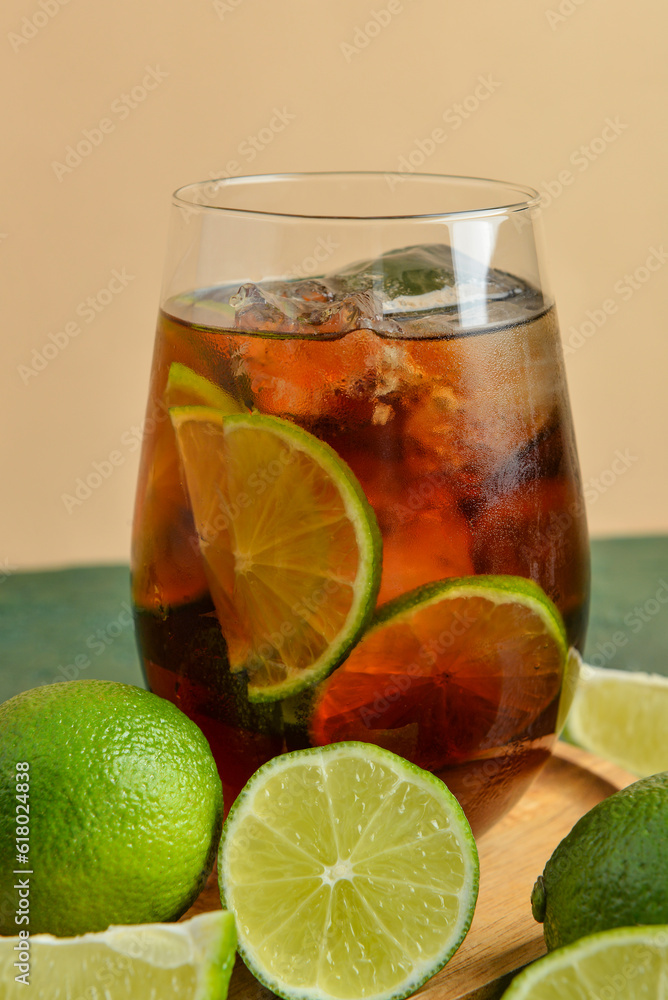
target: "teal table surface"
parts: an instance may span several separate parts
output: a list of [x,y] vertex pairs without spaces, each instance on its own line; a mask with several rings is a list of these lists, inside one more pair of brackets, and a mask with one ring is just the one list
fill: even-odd
[[[64,679],[91,678],[110,679],[145,686],[134,639],[127,565],[107,565],[38,572],[19,572],[3,577],[0,587],[0,702],[26,689]],[[668,536],[593,540],[592,545],[592,604],[585,659],[599,666],[668,674]]]

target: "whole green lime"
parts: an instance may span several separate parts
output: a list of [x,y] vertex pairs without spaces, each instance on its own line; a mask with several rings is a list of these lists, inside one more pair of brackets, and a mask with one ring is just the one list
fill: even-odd
[[25,692],[0,705],[0,933],[17,935],[20,929],[66,936],[105,929],[108,925],[166,921],[178,918],[197,897],[212,868],[222,823],[222,788],[209,745],[199,728],[171,703],[138,687],[96,680],[83,680],[40,687]]
[[549,951],[593,933],[613,928],[640,925],[668,924],[668,771],[638,781],[599,803],[580,819],[555,850],[533,888],[531,900],[534,918],[544,923],[544,936]]

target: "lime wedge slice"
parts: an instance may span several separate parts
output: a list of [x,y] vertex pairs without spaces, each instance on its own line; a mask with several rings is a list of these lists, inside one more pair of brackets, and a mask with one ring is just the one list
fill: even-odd
[[170,365],[165,392],[165,402],[168,407],[187,405],[202,405],[216,408],[228,414],[242,412],[242,408],[233,396],[202,375],[198,374],[182,363],[175,362]]
[[[197,545],[193,549],[189,532],[183,530],[184,511],[187,501],[181,481],[181,472],[172,429],[168,420],[157,421],[155,436],[151,442],[150,470],[142,503],[142,526],[134,541],[134,561],[136,568],[133,579],[133,597],[140,607],[155,610],[167,604],[182,604],[201,596],[207,585]],[[163,399],[167,407],[178,405],[201,405],[214,406],[227,413],[240,412],[242,408],[230,394],[182,363],[174,362],[170,366]]]
[[520,577],[483,575],[429,583],[381,607],[372,625],[343,664],[320,688],[311,723],[311,739],[319,745],[352,738],[377,742],[432,770],[470,758],[526,735],[528,727],[545,711],[553,711],[556,726],[558,699],[567,657],[567,643],[561,615],[543,591],[531,581]]
[[571,708],[579,682],[583,664],[581,655],[576,648],[571,647],[568,652],[568,656],[564,672],[563,681],[559,704],[556,728],[556,735],[560,736],[565,727],[567,718]]
[[554,951],[530,965],[517,976],[503,996],[502,1000],[562,1000],[611,997],[615,1000],[635,1000],[642,997],[660,998],[665,995],[665,985],[668,980],[668,926],[641,926],[630,928],[620,928],[587,936],[572,944]]
[[567,736],[581,746],[598,755],[605,757],[641,778],[668,769],[668,744],[665,737],[668,727],[668,677],[638,672],[630,672],[583,665],[570,712],[567,719]]
[[55,990],[63,997],[103,997],[107,1000],[144,1000],[149,997],[178,997],[182,1000],[224,1000],[235,959],[236,937],[234,919],[230,912],[218,910],[176,924],[141,924],[130,926],[111,926],[106,931],[69,938],[59,938],[48,934],[30,935],[27,951],[27,980],[16,980],[23,970],[13,964],[21,961],[23,939],[16,937],[0,937],[0,980],[3,984],[2,1000],[18,1000],[28,995],[34,1000],[52,1000]]
[[248,672],[250,701],[266,701],[284,698],[325,677],[349,651],[371,615],[380,581],[381,539],[375,516],[352,472],[328,445],[287,420],[253,413],[227,416],[221,411],[202,406],[170,409],[212,597],[227,645],[231,670]]
[[447,962],[464,939],[473,915],[478,889],[478,858],[471,830],[456,799],[439,779],[387,751],[369,744],[343,743],[285,754],[260,767],[236,799],[225,825],[218,858],[221,897],[236,916],[241,954],[253,975],[283,998],[398,1000],[411,994]]

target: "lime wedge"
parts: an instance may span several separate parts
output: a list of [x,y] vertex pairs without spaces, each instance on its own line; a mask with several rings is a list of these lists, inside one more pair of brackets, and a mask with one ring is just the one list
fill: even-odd
[[107,1000],[145,1000],[149,997],[163,998],[178,997],[182,1000],[224,1000],[235,959],[236,937],[233,915],[219,909],[176,924],[141,924],[129,926],[111,926],[107,930],[71,938],[60,938],[45,934],[31,935],[25,948],[27,979],[17,980],[23,971],[21,966],[23,938],[15,937],[0,937],[0,980],[3,984],[2,1000],[17,1000],[29,995],[32,1000],[51,1000],[56,995],[64,997],[103,997]]
[[530,965],[517,976],[503,996],[502,1000],[576,1000],[588,998],[613,998],[617,1000],[637,1000],[642,997],[659,998],[665,995],[665,985],[668,980],[668,926],[641,926],[630,928],[620,928],[587,936],[568,946],[558,949]]
[[665,737],[668,727],[668,678],[658,675],[609,669],[583,665],[572,706],[567,721],[567,735],[580,746],[613,762],[641,778],[668,769],[668,744]]
[[165,393],[165,402],[168,407],[187,405],[202,405],[216,408],[228,414],[241,412],[242,408],[233,396],[202,375],[198,374],[182,363],[175,362],[170,365]]
[[472,834],[459,804],[441,780],[387,751],[369,744],[343,743],[281,755],[260,768],[237,797],[225,825],[218,858],[221,897],[236,916],[241,954],[253,975],[282,998],[398,1000],[411,994],[447,962],[464,939],[473,915],[478,889],[478,858]]
[[170,409],[212,597],[227,645],[231,670],[248,672],[250,701],[268,701],[287,697],[325,677],[349,651],[371,615],[380,581],[381,538],[374,514],[352,472],[328,445],[289,421],[254,413],[226,416],[223,411],[202,407],[180,407]]
[[429,583],[383,606],[367,632],[343,664],[319,689],[311,724],[312,741],[319,744],[354,738],[382,744],[421,765],[435,770],[522,738],[542,712],[553,711],[552,725],[556,725],[558,701],[567,655],[567,641],[559,612],[542,590],[531,581],[520,577],[483,575]]
[[571,647],[568,652],[568,656],[564,673],[562,688],[560,697],[556,729],[557,736],[562,734],[571,708],[579,682],[583,664],[581,655],[576,648]]

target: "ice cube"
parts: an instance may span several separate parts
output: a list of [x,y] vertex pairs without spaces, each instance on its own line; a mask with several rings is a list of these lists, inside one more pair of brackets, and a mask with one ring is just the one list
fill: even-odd
[[365,329],[353,331],[337,339],[314,337],[286,338],[248,337],[237,339],[231,358],[231,366],[236,378],[247,384],[249,404],[266,413],[292,416],[301,420],[327,417],[337,424],[342,420],[386,424],[392,415],[390,405],[384,398],[400,387],[402,346],[378,337]]
[[491,302],[526,295],[527,288],[519,279],[500,271],[490,269],[473,258],[458,253],[455,266],[451,247],[445,244],[430,244],[398,249],[385,253],[375,260],[356,263],[328,278],[340,292],[373,290],[381,297],[383,314],[392,317],[401,324],[411,320],[411,314],[447,310],[463,309],[467,305],[472,306],[479,302]]
[[228,288],[217,306],[233,309],[235,327],[242,330],[304,336],[341,334],[365,328],[390,337],[433,337],[454,336],[459,330],[498,322],[497,311],[517,313],[516,321],[540,306],[540,295],[517,278],[487,266],[472,258],[457,252],[455,265],[451,248],[443,243],[395,249],[372,259],[354,263],[340,271],[309,279],[271,280]]
[[261,285],[249,283],[242,286],[229,300],[235,311],[235,324],[238,330],[263,331],[304,336],[311,334],[337,335],[361,329],[381,330],[389,334],[396,331],[396,324],[383,319],[381,300],[374,290],[338,292],[325,281],[272,282]]

